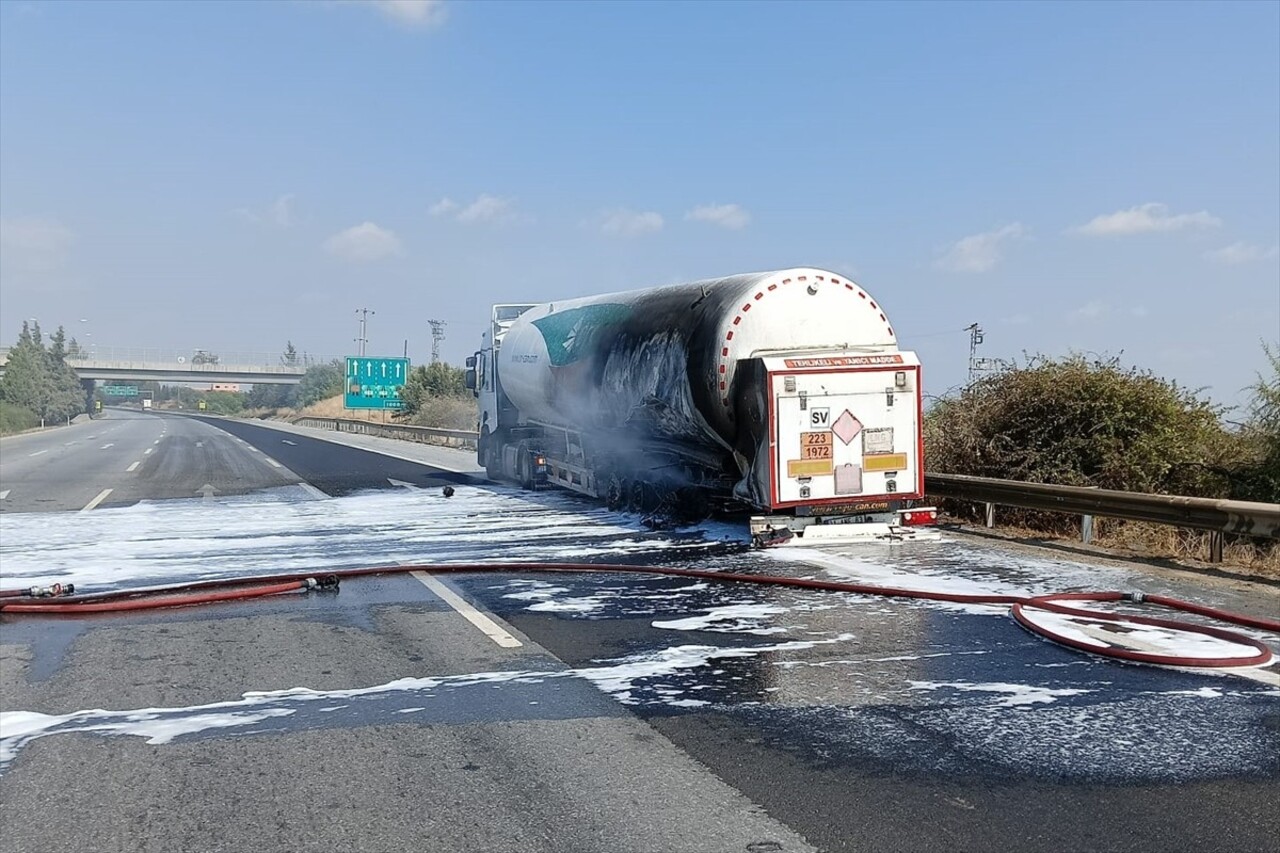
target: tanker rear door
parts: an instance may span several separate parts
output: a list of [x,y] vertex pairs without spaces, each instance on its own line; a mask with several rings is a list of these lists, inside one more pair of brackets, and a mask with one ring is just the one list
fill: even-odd
[[767,358],[772,432],[771,475],[773,509],[813,506],[815,515],[821,508],[922,498],[923,492],[920,365],[914,354],[900,352],[871,355],[844,355]]

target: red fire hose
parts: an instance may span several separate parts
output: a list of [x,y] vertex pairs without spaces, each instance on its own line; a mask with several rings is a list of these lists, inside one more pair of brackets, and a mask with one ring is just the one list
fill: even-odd
[[[35,590],[0,590],[0,614],[39,613],[74,614],[140,610],[238,600],[316,589],[336,589],[340,579],[420,571],[435,573],[619,573],[685,577],[721,582],[769,585],[880,596],[974,604],[1011,604],[1013,618],[1027,630],[1058,643],[1094,654],[1136,662],[1185,667],[1228,667],[1266,664],[1275,657],[1271,649],[1259,641],[1234,631],[1186,622],[1067,607],[1058,601],[1124,602],[1157,605],[1226,622],[1280,634],[1280,621],[1230,612],[1164,596],[1108,592],[1062,593],[1032,597],[934,592],[833,581],[679,568],[602,564],[544,562],[525,563],[413,564],[337,570],[320,579],[302,573],[192,582],[157,588],[59,596],[56,603],[37,596]],[[1084,642],[1051,630],[1026,615],[1029,608],[1085,619],[1165,628],[1211,637],[1255,649],[1257,654],[1247,657],[1203,657],[1145,652]]]

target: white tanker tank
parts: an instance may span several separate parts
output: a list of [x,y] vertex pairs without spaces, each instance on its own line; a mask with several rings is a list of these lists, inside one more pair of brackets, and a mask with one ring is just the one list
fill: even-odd
[[843,276],[820,269],[796,268],[533,305],[496,306],[484,346],[469,363],[469,378],[480,403],[480,461],[494,478],[510,477],[530,488],[544,481],[609,500],[610,505],[649,509],[664,501],[688,511],[732,503],[809,520],[786,525],[796,531],[816,520],[898,510],[923,496],[919,364],[912,353],[901,352],[886,313],[863,288]]

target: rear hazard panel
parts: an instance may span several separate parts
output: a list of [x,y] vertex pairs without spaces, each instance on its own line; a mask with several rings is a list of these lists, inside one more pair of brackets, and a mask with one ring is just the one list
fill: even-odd
[[772,428],[771,465],[772,504],[773,508],[923,498],[920,367],[911,353],[897,353],[875,356],[767,359]]

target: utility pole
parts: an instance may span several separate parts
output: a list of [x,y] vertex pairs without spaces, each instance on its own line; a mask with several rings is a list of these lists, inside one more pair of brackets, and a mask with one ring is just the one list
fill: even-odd
[[431,328],[432,340],[431,362],[436,363],[440,361],[440,344],[445,338],[444,329],[446,325],[445,321],[432,319],[427,321]]
[[361,316],[359,337],[355,340],[359,345],[359,355],[364,357],[366,349],[366,345],[368,341],[366,333],[367,323],[367,317],[370,313],[376,315],[376,311],[365,308],[359,308],[354,312]]
[[969,359],[968,374],[968,383],[972,384],[977,377],[979,370],[977,355],[977,347],[984,341],[983,331],[978,323],[974,323],[965,329],[970,333]]

